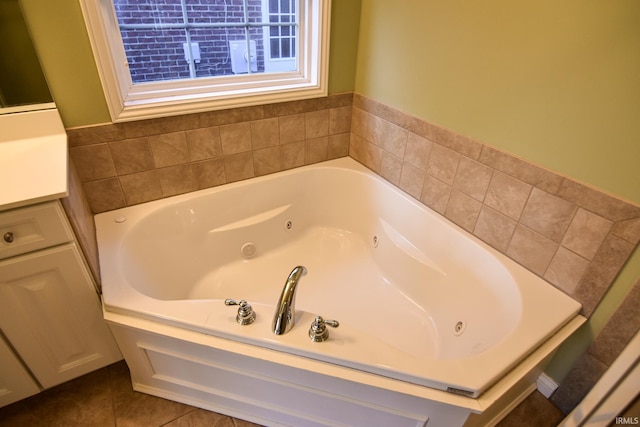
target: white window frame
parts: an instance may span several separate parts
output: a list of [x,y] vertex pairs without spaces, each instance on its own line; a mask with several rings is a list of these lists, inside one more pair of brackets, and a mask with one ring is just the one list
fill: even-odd
[[328,92],[329,37],[331,0],[301,0],[305,7],[299,11],[298,71],[282,73],[251,73],[244,75],[225,76],[146,83],[133,83],[127,65],[127,61],[112,0],[79,0],[81,5],[104,93],[112,121],[117,122],[145,119],[228,108],[256,105],[326,96]]

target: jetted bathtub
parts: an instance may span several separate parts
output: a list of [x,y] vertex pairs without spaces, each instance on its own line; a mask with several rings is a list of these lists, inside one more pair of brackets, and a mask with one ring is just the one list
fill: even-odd
[[[381,416],[398,416],[409,425],[437,425],[435,410],[418,400],[403,409],[400,396],[466,409],[457,421],[444,417],[443,425],[463,424],[471,413],[482,413],[499,399],[514,401],[507,390],[527,376],[527,393],[531,391],[531,374],[582,321],[580,304],[498,252],[419,203],[350,158],[345,158],[96,215],[105,314],[132,372],[133,384],[140,390],[270,425],[370,425],[401,421]],[[285,335],[273,335],[272,324],[278,298],[290,272],[299,264],[308,270],[297,284],[295,326]],[[307,332],[316,315],[339,321],[325,342],[312,342]],[[225,306],[226,299],[246,300],[257,314],[254,322],[243,326],[236,321],[237,306]],[[317,414],[313,412],[319,399],[338,393],[339,408]],[[371,418],[348,418],[363,408],[373,408]],[[248,386],[244,390],[232,378]],[[429,407],[426,415],[419,408]]]

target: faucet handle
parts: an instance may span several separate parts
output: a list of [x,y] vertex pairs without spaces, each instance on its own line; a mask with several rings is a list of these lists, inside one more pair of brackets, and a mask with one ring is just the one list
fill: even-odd
[[328,339],[329,335],[329,330],[325,327],[328,326],[335,328],[339,327],[339,322],[335,320],[325,320],[320,316],[316,316],[310,327],[308,334],[311,340],[315,342],[322,342]]
[[245,299],[241,300],[227,299],[223,302],[228,306],[235,305],[239,306],[236,318],[236,321],[242,325],[247,325],[252,323],[255,321],[256,315],[251,306]]

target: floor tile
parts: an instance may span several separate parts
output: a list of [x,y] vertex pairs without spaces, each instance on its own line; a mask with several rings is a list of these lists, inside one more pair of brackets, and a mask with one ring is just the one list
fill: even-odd
[[564,414],[550,401],[537,391],[535,391],[517,407],[504,419],[496,427],[552,427],[557,426],[559,422],[563,420]]

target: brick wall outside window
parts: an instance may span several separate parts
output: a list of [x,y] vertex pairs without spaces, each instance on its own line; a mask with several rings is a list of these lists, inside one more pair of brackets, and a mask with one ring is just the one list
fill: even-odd
[[[189,78],[189,66],[185,58],[183,47],[186,37],[184,29],[144,29],[142,30],[122,30],[121,32],[130,71],[134,83]],[[228,40],[245,40],[245,28],[193,28],[189,30],[192,42],[199,42],[201,61],[195,65],[197,78],[232,74]],[[181,0],[114,0],[119,24],[143,24],[164,23],[179,24],[183,22]],[[242,0],[186,0],[189,23],[195,24],[200,23],[242,22],[244,16]],[[258,72],[264,72],[264,52],[262,36],[262,28],[250,28],[250,39],[256,42]],[[251,22],[262,21],[262,0],[248,0],[247,14]]]

